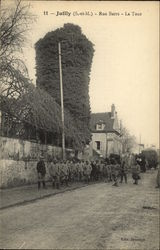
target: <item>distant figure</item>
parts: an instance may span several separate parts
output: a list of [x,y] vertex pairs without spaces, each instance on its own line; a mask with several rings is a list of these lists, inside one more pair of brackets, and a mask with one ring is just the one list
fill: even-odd
[[62,185],[63,183],[67,184],[65,185],[68,186],[69,174],[69,167],[66,161],[63,161],[61,164],[61,181]]
[[118,180],[120,169],[120,164],[115,161],[117,160],[113,160],[112,163],[112,177],[114,181],[113,185],[111,186],[114,186],[118,187]]
[[138,185],[138,181],[140,178],[140,174],[141,170],[139,165],[137,161],[136,160],[134,165],[132,165],[131,169],[132,173],[132,177],[134,181],[134,183],[132,183]]
[[141,172],[146,172],[146,161],[144,156],[140,155],[139,155],[137,159],[137,161],[140,166]]
[[122,159],[122,161],[120,167],[120,175],[121,179],[120,183],[124,182],[123,181],[123,176],[126,184],[127,182],[127,176],[128,168],[127,163],[125,159],[126,158]]
[[46,188],[45,181],[46,170],[44,161],[42,156],[41,155],[40,159],[37,164],[38,181],[38,189],[40,189],[41,185],[41,181],[43,185],[43,188]]
[[54,163],[55,167],[54,165],[55,169],[55,187],[58,189],[60,189],[60,184],[61,170],[61,163],[57,161]]
[[78,181],[81,181],[83,177],[83,163],[81,160],[78,167]]
[[97,162],[93,161],[91,163],[92,170],[91,173],[91,177],[92,181],[96,181],[96,176],[97,172],[96,163]]
[[50,162],[49,165],[49,172],[52,182],[52,187],[55,188],[56,186],[56,160],[52,159],[54,160]]
[[107,170],[108,182],[111,182],[112,180],[112,165],[109,159],[108,158],[107,165]]
[[91,172],[92,170],[91,163],[90,165],[89,161],[86,161],[83,169],[83,172],[85,180],[86,183],[89,184]]

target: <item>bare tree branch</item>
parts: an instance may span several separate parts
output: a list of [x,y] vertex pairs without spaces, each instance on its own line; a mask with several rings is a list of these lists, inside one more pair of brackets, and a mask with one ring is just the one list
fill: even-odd
[[12,97],[20,96],[24,91],[25,87],[27,86],[27,82],[31,83],[28,76],[28,71],[26,67],[24,62],[20,58],[19,53],[23,51],[24,44],[27,39],[27,32],[35,18],[36,17],[29,12],[30,5],[23,5],[21,0],[17,0],[15,5],[12,7],[1,9],[0,24],[0,42],[1,40],[0,49],[0,79],[1,89],[1,94],[6,95]]

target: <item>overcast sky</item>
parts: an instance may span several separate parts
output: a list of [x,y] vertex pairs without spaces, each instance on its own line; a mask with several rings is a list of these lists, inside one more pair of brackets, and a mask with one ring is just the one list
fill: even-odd
[[[124,125],[129,129],[130,133],[135,135],[138,141],[141,134],[141,142],[147,144],[154,144],[158,147],[159,116],[158,118],[159,100],[159,81],[158,76],[159,67],[158,63],[159,57],[159,25],[158,21],[159,9],[159,2],[112,2],[104,2],[100,1],[96,2],[89,2],[35,1],[29,1],[32,7],[32,11],[37,15],[37,21],[32,27],[32,32],[30,33],[28,45],[24,51],[24,57],[29,70],[30,77],[35,81],[35,55],[34,46],[35,42],[44,36],[47,32],[63,26],[63,24],[68,22],[79,25],[82,29],[82,31],[94,45],[95,53],[93,59],[90,84],[90,100],[92,112],[108,112],[112,103],[115,104],[119,119],[121,119]],[[76,10],[78,12],[89,11],[94,16],[73,16]],[[71,16],[56,16],[57,11],[66,11],[71,12]],[[137,16],[131,14],[133,11],[141,14]],[[109,12],[116,13],[120,13],[113,16],[109,15]],[[98,12],[104,12],[108,15],[102,15]],[[48,15],[44,15],[44,11],[48,11]],[[125,15],[125,12],[130,13],[130,15]]]

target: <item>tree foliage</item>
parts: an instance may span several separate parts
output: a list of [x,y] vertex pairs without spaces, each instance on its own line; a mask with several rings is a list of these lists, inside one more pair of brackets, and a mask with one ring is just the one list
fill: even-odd
[[1,7],[0,24],[0,39],[1,43],[0,50],[0,77],[1,93],[6,96],[13,97],[17,97],[21,95],[24,91],[28,81],[28,72],[24,62],[21,58],[21,53],[26,40],[27,31],[35,17],[29,12],[29,5],[23,5],[20,0],[16,0],[14,6],[12,2],[10,6],[5,7],[7,8]]
[[153,149],[146,149],[142,151],[140,155],[140,156],[145,158],[146,159],[148,163],[148,167],[156,167],[158,163],[158,156],[157,152]]
[[137,146],[137,144],[135,136],[131,135],[130,134],[126,128],[124,127],[122,127],[121,134],[122,151],[124,153],[129,152],[131,153],[133,149]]
[[[3,118],[5,117],[5,126],[7,131],[7,135],[12,134],[23,135],[28,129],[34,132],[43,133],[50,135],[54,138],[60,139],[62,130],[59,89],[59,76],[57,47],[54,47],[56,42],[55,35],[51,33],[47,35],[47,40],[54,48],[53,50],[54,56],[50,58],[49,55],[52,50],[51,46],[48,51],[44,49],[44,53],[42,57],[37,52],[37,56],[41,58],[39,62],[45,61],[52,64],[50,66],[46,65],[37,64],[37,88],[34,87],[29,78],[27,69],[21,57],[23,51],[23,47],[27,38],[27,31],[35,18],[29,11],[29,5],[22,4],[21,0],[17,0],[13,7],[9,6],[1,9],[0,37],[1,41],[0,54],[0,64],[1,106]],[[74,68],[74,62],[78,70],[78,65],[71,55],[71,51],[75,50],[75,46],[72,46],[76,36],[80,38],[81,31],[78,26],[70,25],[59,31],[56,36],[57,41],[63,41],[62,53],[66,55],[68,62],[62,61],[65,84],[64,93],[66,106],[65,107],[65,134],[66,142],[76,149],[82,148],[84,142],[90,137],[89,129],[84,118],[78,119],[81,113],[87,120],[89,117],[89,107],[88,86],[89,78],[87,68],[90,69],[89,60],[91,65],[92,58],[91,54],[93,53],[90,42],[83,35],[83,42],[86,46],[82,46],[82,50],[88,50],[87,58],[83,57],[83,66],[84,70],[81,68],[78,74]],[[43,46],[49,46],[45,42],[40,46],[41,42],[36,45],[38,51]],[[67,36],[69,29],[73,39],[73,42],[68,43],[70,36]],[[75,83],[80,95],[76,95],[76,89],[72,90]],[[52,86],[52,79],[54,79],[54,88],[49,89],[48,83]],[[81,85],[86,87],[83,93]],[[76,107],[76,101],[81,104]],[[51,70],[54,64],[53,71],[49,74]],[[84,101],[82,106],[81,98]],[[66,40],[62,38],[66,35]],[[69,82],[74,83],[69,86]],[[70,92],[73,93],[70,98]],[[63,29],[66,33],[64,35]],[[44,84],[40,81],[43,80]],[[46,60],[46,54],[48,59]],[[80,72],[82,76],[79,76]],[[73,114],[75,115],[73,119]]]
[[58,51],[58,42],[61,42],[62,60],[62,66],[64,98],[64,105],[66,109],[68,109],[72,116],[73,116],[79,132],[76,136],[81,135],[81,142],[85,143],[90,140],[89,122],[90,116],[89,87],[90,73],[93,55],[94,51],[93,48],[93,44],[83,35],[80,27],[72,24],[65,24],[64,27],[48,33],[46,35],[44,38],[39,40],[36,44],[36,59],[37,81],[37,86],[46,90],[51,96],[55,98],[56,102],[60,104],[59,70]]
[[[7,134],[12,136],[12,133],[17,134],[17,136],[25,136],[21,133],[26,133],[28,129],[32,130],[32,134],[39,133],[39,134],[44,133],[49,133],[53,138],[53,144],[56,137],[57,138],[61,138],[62,130],[61,115],[61,111],[60,107],[50,95],[45,91],[41,89],[35,87],[31,84],[28,84],[28,87],[23,95],[17,99],[13,98],[9,98],[1,95],[1,108],[3,114],[7,114],[6,119],[7,126],[5,126],[8,131]],[[65,110],[65,127],[66,143],[70,142],[70,146],[74,147],[76,149],[81,149],[83,146],[82,142],[83,136],[79,132],[77,126],[78,126],[72,117],[69,111]]]

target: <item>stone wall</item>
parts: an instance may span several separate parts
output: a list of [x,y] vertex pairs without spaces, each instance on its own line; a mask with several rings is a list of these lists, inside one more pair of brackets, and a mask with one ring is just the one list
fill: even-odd
[[[4,137],[0,137],[0,173],[1,177],[0,182],[0,188],[12,187],[22,185],[35,183],[37,180],[36,165],[40,155],[43,155],[45,160],[46,166],[47,171],[49,157],[61,158],[62,154],[62,148],[49,145],[43,145],[38,143],[16,139]],[[66,151],[67,156],[73,156],[73,151],[68,149]],[[46,179],[50,179],[49,178],[48,172],[46,178]]]

